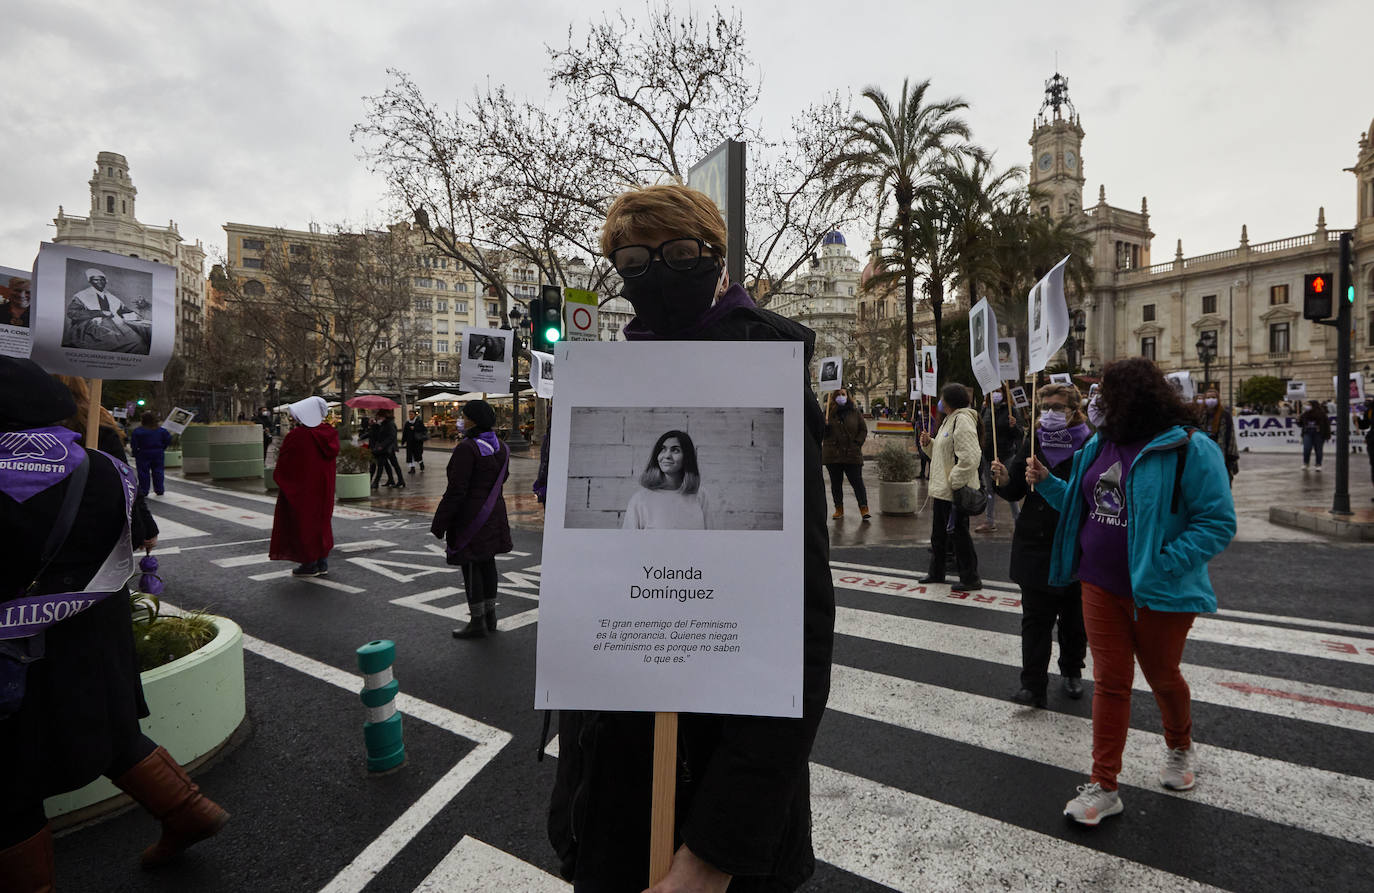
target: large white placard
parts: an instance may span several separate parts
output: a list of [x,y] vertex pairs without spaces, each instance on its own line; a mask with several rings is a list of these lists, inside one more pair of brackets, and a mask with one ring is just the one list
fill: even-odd
[[32,347],[30,322],[32,314],[32,274],[28,271],[15,268],[0,266],[0,355],[26,358],[30,356]]
[[[1240,415],[1234,417],[1237,448],[1243,451],[1260,452],[1295,453],[1301,451],[1303,426],[1298,415]],[[1334,415],[1329,417],[1333,431],[1338,421]]]
[[[1349,399],[1351,403],[1362,402],[1366,399],[1365,382],[1363,372],[1351,372],[1349,375]],[[1333,376],[1332,380],[1334,393],[1339,394],[1338,376]]]
[[973,374],[983,392],[987,394],[1000,389],[1002,380],[998,359],[997,336],[997,324],[994,310],[985,298],[980,300],[970,311],[969,318],[970,354]]
[[1019,357],[1018,346],[1015,338],[999,338],[997,342],[999,372],[1002,381],[1019,381]]
[[1050,359],[1063,345],[1069,330],[1069,317],[1064,291],[1064,269],[1069,258],[1067,256],[1032,288],[1028,296],[1028,356],[1027,371],[1034,372],[1044,370]]
[[1297,400],[1306,399],[1307,393],[1304,381],[1292,380],[1287,382],[1285,400]]
[[819,382],[818,391],[823,393],[840,389],[843,385],[843,358],[838,356],[824,357],[818,361]]
[[909,383],[910,399],[914,401],[920,398],[922,394],[921,378],[920,375],[910,378]]
[[[803,597],[802,462],[802,345],[786,343],[686,342],[564,342],[554,348],[560,383],[554,410],[543,549],[535,699],[537,709],[680,711],[798,717],[802,712]],[[685,493],[693,467],[698,471],[696,493]],[[677,490],[663,487],[675,476],[683,482]]]
[[464,331],[461,346],[460,384],[464,390],[470,392],[509,393],[511,388],[512,334],[510,330],[482,328],[469,328]]
[[531,351],[531,369],[530,380],[536,396],[543,398],[552,398],[554,394],[554,358],[552,354],[539,351]]
[[938,358],[936,352],[936,347],[932,346],[921,347],[920,362],[920,372],[922,379],[922,389],[924,394],[933,397],[938,394]]
[[42,243],[36,265],[32,321],[33,359],[48,372],[93,378],[160,380],[175,344],[175,269],[170,265],[67,245]]

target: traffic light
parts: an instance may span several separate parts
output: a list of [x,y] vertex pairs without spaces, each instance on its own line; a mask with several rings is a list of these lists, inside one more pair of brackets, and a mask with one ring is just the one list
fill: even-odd
[[563,333],[563,299],[561,289],[555,285],[544,285],[541,289],[541,296],[538,302],[539,312],[534,314],[532,309],[533,323],[535,330],[535,339],[546,345],[545,350],[551,352],[554,344],[561,340]]
[[529,313],[525,323],[529,327],[530,349],[547,352],[547,347],[541,339],[541,329],[539,322],[543,318],[542,300],[536,297],[529,300],[528,307]]
[[1333,315],[1333,303],[1332,294],[1334,290],[1332,275],[1328,273],[1317,273],[1315,274],[1306,274],[1304,278],[1304,300],[1303,317],[1310,320],[1325,320]]
[[142,407],[146,405],[146,399],[141,398],[136,401],[138,407]]

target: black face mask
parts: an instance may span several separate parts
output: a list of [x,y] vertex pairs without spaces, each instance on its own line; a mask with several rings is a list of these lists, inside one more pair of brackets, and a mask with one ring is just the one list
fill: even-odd
[[690,271],[682,272],[672,270],[660,261],[654,261],[644,275],[625,281],[622,293],[635,308],[637,320],[656,335],[667,337],[681,333],[700,320],[712,304],[720,274],[720,260],[713,258]]

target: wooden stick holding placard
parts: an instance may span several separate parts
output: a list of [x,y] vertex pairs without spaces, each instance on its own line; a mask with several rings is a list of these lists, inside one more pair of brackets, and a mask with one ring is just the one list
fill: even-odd
[[94,378],[88,380],[89,397],[85,427],[84,444],[85,448],[94,450],[98,448],[98,433],[103,384],[103,379]]
[[674,852],[678,713],[674,712],[656,712],[655,717],[652,780],[650,862],[650,887],[665,879],[670,868]]
[[[1038,371],[1033,372],[1032,386],[1030,424],[1030,444],[1029,457],[1028,461],[1035,462],[1035,435],[1036,425],[1035,421],[1038,416],[1037,410],[1038,398]],[[1035,491],[1035,485],[1033,482],[1030,486],[1031,493]]]

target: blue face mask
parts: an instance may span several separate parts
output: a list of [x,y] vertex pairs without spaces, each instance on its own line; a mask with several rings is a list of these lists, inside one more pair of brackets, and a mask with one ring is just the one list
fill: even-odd
[[937,404],[937,408],[939,412],[943,414],[947,412],[946,406],[944,403],[943,399],[940,399]]

